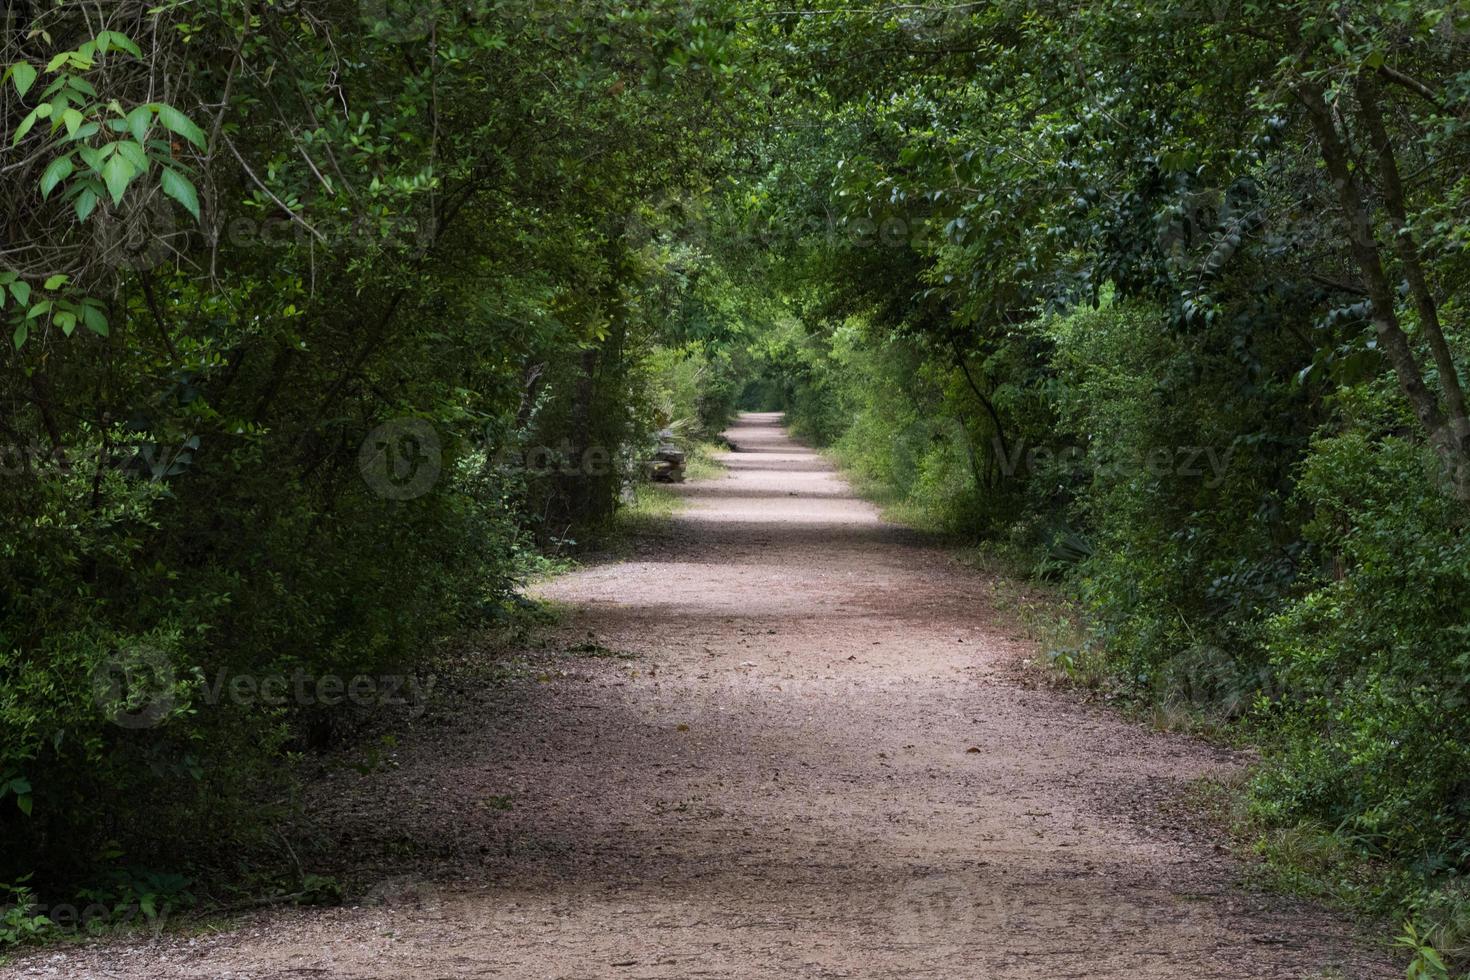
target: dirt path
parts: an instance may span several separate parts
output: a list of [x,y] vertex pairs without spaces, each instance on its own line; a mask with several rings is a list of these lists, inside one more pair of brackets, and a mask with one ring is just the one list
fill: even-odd
[[11,971],[25,977],[661,978],[926,977],[947,980],[1395,977],[1381,957],[1352,943],[1348,926],[1321,911],[1237,889],[1239,870],[1215,845],[1159,807],[1192,778],[1231,764],[1228,757],[1185,738],[1154,734],[1009,679],[1024,644],[991,608],[989,582],[877,517],[818,456],[788,441],[773,416],[750,415],[734,429],[728,476],[683,488],[693,504],[634,559],[566,575],[542,591],[575,611],[556,648],[583,650],[539,665],[498,692],[471,692],[452,715],[410,737],[391,772],[340,775],[322,791],[334,831],[380,879],[372,906],[268,913],[224,935],[41,954]]

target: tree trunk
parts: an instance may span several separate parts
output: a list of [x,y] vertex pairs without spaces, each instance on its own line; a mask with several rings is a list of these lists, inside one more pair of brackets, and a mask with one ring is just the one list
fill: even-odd
[[1002,455],[1009,459],[1009,447],[999,415],[992,401],[981,391],[968,368],[964,355],[957,342],[952,337],[950,341],[957,365],[961,371],[969,387],[988,414],[995,429],[995,433]]
[[1303,83],[1295,91],[1305,106],[1319,140],[1321,156],[1334,185],[1344,217],[1350,251],[1362,275],[1372,310],[1371,319],[1380,343],[1413,410],[1445,468],[1456,498],[1470,502],[1470,459],[1463,440],[1453,434],[1450,423],[1433,392],[1427,386],[1409,340],[1398,319],[1394,296],[1366,204],[1353,172],[1351,156],[1320,86],[1315,83]]
[[1470,420],[1467,416],[1466,398],[1453,356],[1443,332],[1436,302],[1428,284],[1420,250],[1408,227],[1408,217],[1402,183],[1392,145],[1379,107],[1377,82],[1371,75],[1362,75],[1358,81],[1359,113],[1377,157],[1390,234],[1419,317],[1419,322],[1437,369],[1442,390],[1449,434],[1455,439],[1462,454],[1470,447]]

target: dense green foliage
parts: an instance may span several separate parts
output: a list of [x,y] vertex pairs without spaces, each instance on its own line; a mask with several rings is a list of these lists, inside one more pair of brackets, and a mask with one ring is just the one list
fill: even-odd
[[0,883],[40,868],[49,887],[83,874],[109,840],[142,866],[248,839],[289,793],[289,758],[351,724],[353,706],[220,695],[221,678],[415,677],[440,645],[513,607],[516,583],[541,555],[594,528],[618,505],[654,429],[710,434],[735,407],[785,409],[800,434],[834,448],[867,486],[912,519],[999,543],[1077,596],[1108,669],[1131,694],[1226,720],[1266,750],[1251,804],[1267,824],[1321,828],[1405,872],[1385,900],[1453,906],[1470,870],[1470,615],[1466,612],[1470,429],[1462,380],[1470,254],[1470,11],[1462,1],[888,5],[539,3],[114,6],[102,21],[68,0],[14,15],[3,62],[8,245],[0,278],[9,343],[0,362],[0,832]]

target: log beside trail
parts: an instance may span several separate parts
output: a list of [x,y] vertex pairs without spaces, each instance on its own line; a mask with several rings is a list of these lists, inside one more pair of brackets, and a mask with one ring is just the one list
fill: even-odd
[[668,483],[679,483],[684,482],[686,453],[675,441],[672,430],[666,429],[658,432],[658,444],[652,456],[646,463],[647,472],[650,479],[655,482]]

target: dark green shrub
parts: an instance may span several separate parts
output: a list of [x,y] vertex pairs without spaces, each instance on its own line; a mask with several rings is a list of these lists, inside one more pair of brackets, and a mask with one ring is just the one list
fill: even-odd
[[1463,509],[1437,488],[1434,460],[1422,446],[1397,437],[1378,439],[1355,430],[1319,440],[1304,466],[1300,492],[1314,513],[1305,530],[1321,559],[1321,582],[1271,619],[1266,640],[1276,681],[1264,708],[1274,733],[1271,764],[1260,774],[1255,786],[1259,811],[1277,822],[1309,818],[1342,829],[1377,851],[1411,863],[1428,875],[1470,870],[1470,745],[1470,612],[1463,600],[1470,586],[1470,546]]

